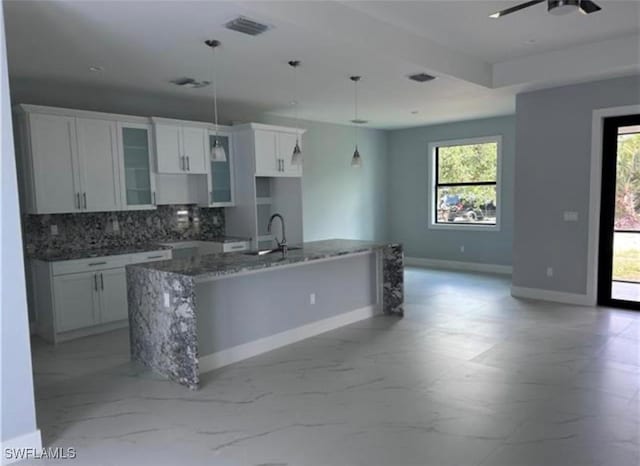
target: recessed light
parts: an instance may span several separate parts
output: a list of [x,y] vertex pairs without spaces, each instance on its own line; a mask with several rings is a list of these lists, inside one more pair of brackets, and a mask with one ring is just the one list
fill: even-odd
[[100,72],[104,71],[104,67],[99,65],[93,65],[88,67],[89,71],[94,72]]

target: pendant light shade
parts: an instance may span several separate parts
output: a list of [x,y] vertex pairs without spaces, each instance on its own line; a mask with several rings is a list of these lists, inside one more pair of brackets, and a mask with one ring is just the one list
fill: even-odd
[[214,114],[215,136],[214,142],[210,150],[210,160],[218,162],[226,162],[227,160],[226,152],[219,140],[218,135],[218,118],[217,95],[217,85],[215,59],[215,49],[222,44],[216,40],[208,40],[204,43],[212,49],[212,59],[213,77],[212,82],[213,86],[214,108]]
[[351,167],[356,168],[362,168],[362,159],[358,149],[358,125],[361,121],[358,117],[358,100],[357,85],[361,78],[360,76],[353,76],[349,79],[354,82],[354,120],[352,120],[355,130],[355,150],[352,157],[351,162]]
[[295,92],[294,101],[295,108],[296,128],[296,142],[292,153],[291,162],[292,165],[302,165],[302,151],[299,142],[299,130],[298,125],[299,121],[298,116],[298,107],[299,103],[297,93],[297,69],[300,64],[300,60],[292,60],[287,63],[293,68],[294,72],[294,94]]

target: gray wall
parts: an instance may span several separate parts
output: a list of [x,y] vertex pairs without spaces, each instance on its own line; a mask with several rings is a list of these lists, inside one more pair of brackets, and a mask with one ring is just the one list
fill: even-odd
[[8,83],[4,24],[1,5],[0,8],[0,94],[2,98],[2,124],[1,128],[2,144],[0,212],[1,224],[0,304],[1,380],[0,385],[1,405],[0,443],[36,431],[36,425],[27,310],[24,274],[14,272],[24,270],[23,261],[17,184],[11,121],[11,111],[8,98]]
[[[356,255],[319,263],[309,263],[299,266],[216,280],[196,284],[196,298],[199,310],[214,308],[215,312],[199,312],[198,319],[199,354],[204,355],[223,350],[351,311],[376,304],[376,254]],[[310,293],[316,293],[316,303],[311,306],[309,297]]]
[[[515,183],[517,187],[515,195],[515,207],[513,263],[513,285],[518,286],[581,294],[586,294],[588,238],[592,111],[596,109],[636,104],[640,103],[640,77],[627,77],[562,87],[521,94],[517,96]],[[579,222],[563,222],[563,210],[579,212]],[[554,277],[546,277],[546,269],[550,265],[554,270]]]
[[[304,233],[306,241],[339,237],[353,239],[378,240],[386,238],[386,196],[387,136],[385,131],[362,129],[359,134],[359,147],[365,164],[359,171],[349,166],[354,147],[354,132],[350,126],[306,121],[301,121],[300,126],[308,130],[303,139],[304,165],[303,194],[304,210]],[[12,100],[14,104],[25,103],[148,116],[156,116],[207,121],[211,120],[212,106],[210,99],[195,99],[187,91],[184,97],[169,97],[122,89],[103,89],[67,83],[14,79],[11,83]],[[265,114],[258,108],[222,102],[220,106],[222,122],[249,121],[294,126],[294,120]]]
[[[388,165],[388,208],[389,240],[403,242],[406,256],[413,257],[506,265],[511,265],[513,226],[513,169],[515,145],[515,117],[507,116],[392,131],[390,131]],[[494,135],[502,135],[502,144],[501,231],[480,231],[436,230],[428,229],[428,203],[433,201],[429,192],[428,153],[428,144],[432,142]],[[465,245],[465,253],[460,252],[461,245]]]

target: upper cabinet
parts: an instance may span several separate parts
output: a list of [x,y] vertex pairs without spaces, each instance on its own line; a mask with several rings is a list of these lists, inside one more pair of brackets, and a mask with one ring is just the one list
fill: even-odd
[[[112,115],[25,105],[18,107],[16,130],[20,170],[20,182],[24,212],[35,214],[115,211],[133,208],[154,208],[154,181],[150,163],[150,127],[116,120]],[[137,153],[133,154],[135,143],[127,129],[143,129],[147,136],[146,144],[141,143]],[[139,197],[132,194],[134,190],[147,191]],[[144,165],[142,153],[146,153],[146,169],[142,169]],[[133,175],[133,167],[141,168],[137,174]],[[147,119],[137,119],[143,123]]]
[[155,177],[153,172],[152,129],[151,124],[118,123],[118,132],[121,169],[121,185],[122,199],[129,210],[140,209],[149,209],[154,207],[156,203],[156,196]]
[[153,118],[156,148],[158,173],[169,174],[208,174],[208,130],[207,125],[168,119]]
[[302,136],[304,130],[292,128],[251,123],[233,127],[238,143],[237,152],[239,156],[252,158],[256,176],[273,177],[302,177],[302,166],[292,164],[291,159],[297,138]]

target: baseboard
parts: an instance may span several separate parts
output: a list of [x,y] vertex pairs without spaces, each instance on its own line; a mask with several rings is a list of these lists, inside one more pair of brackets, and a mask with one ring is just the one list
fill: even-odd
[[594,306],[595,302],[594,299],[586,294],[579,294],[532,288],[513,286],[511,288],[511,295],[515,297],[533,299],[568,304],[587,306]]
[[452,261],[413,257],[405,257],[405,265],[412,266],[426,267],[430,268],[447,269],[481,272],[510,275],[512,274],[512,267],[503,265],[472,262]]
[[[28,454],[26,450],[39,452],[42,448],[41,431],[38,429],[34,431],[2,442],[1,445],[1,452],[2,456],[0,462],[1,465],[7,465],[26,459],[26,455],[19,459],[15,456],[20,454],[24,455]],[[15,453],[8,455],[7,450]]]
[[372,305],[314,322],[289,330],[207,355],[199,358],[199,371],[203,373],[235,363],[270,351],[317,335],[373,316],[380,313],[379,305]]

